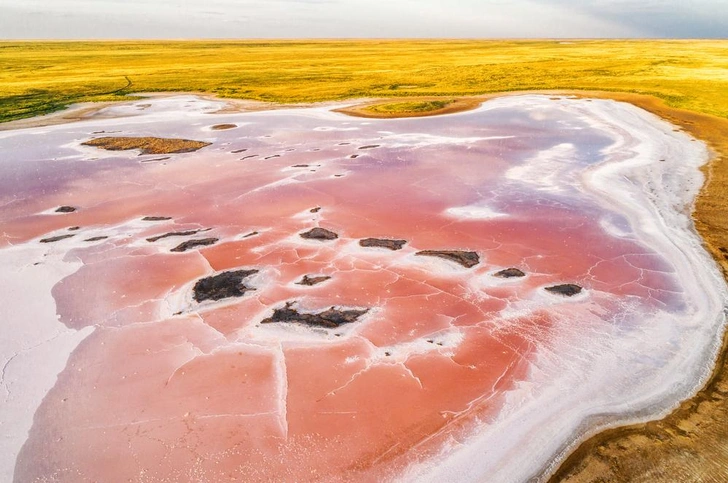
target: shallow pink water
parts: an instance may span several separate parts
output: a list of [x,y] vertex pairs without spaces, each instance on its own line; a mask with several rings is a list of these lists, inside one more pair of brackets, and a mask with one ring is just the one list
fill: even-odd
[[[62,324],[78,329],[91,325],[98,329],[78,347],[39,410],[16,467],[15,481],[111,481],[206,481],[382,481],[439,452],[445,443],[465,439],[481,425],[496,420],[507,393],[527,378],[538,353],[552,349],[554,342],[593,336],[607,326],[637,323],[641,314],[682,307],[681,290],[670,262],[639,241],[622,215],[603,207],[564,178],[548,189],[507,175],[560,143],[575,146],[567,160],[575,170],[600,161],[599,151],[612,141],[596,129],[554,107],[546,120],[534,120],[525,109],[498,110],[422,120],[361,122],[344,116],[283,113],[219,116],[200,126],[177,119],[153,126],[156,135],[215,141],[199,152],[148,163],[131,153],[112,154],[76,146],[105,124],[101,121],[70,125],[44,137],[44,153],[20,135],[12,155],[17,163],[0,182],[5,196],[2,244],[38,243],[39,238],[68,233],[75,237],[48,244],[49,250],[85,264],[52,289]],[[259,323],[288,302],[305,312],[333,307],[370,309],[359,321],[334,329]],[[238,298],[198,304],[191,299],[193,283],[211,273],[241,268],[261,270],[248,283],[256,290]],[[414,255],[419,250],[477,251],[481,262],[471,269],[443,259]],[[408,240],[401,251],[359,247],[358,240],[370,237]],[[184,240],[217,237],[218,244],[177,254],[168,251]],[[544,286],[577,283],[586,291],[573,298],[547,293]],[[133,120],[112,121],[122,135],[146,135],[150,128]],[[314,227],[327,228],[340,236],[334,241],[305,240],[298,235]],[[147,242],[145,238],[174,231],[210,228],[199,234]],[[502,280],[492,274],[509,266],[524,270],[526,278]],[[332,277],[313,287],[295,284],[308,274]],[[225,121],[240,122],[238,129],[211,133],[207,127]],[[613,236],[602,227],[605,219],[625,230],[622,236]],[[79,208],[72,214],[46,214],[62,204]],[[142,216],[172,216],[171,221],[145,222]],[[84,241],[93,236],[109,236],[102,241]]]

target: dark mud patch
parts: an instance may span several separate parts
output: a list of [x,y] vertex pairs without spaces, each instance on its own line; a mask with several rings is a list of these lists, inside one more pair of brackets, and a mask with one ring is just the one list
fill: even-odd
[[198,247],[209,246],[215,244],[220,240],[217,238],[204,238],[206,239],[190,240],[186,241],[180,244],[171,250],[171,252],[184,252]]
[[171,232],[156,236],[150,237],[145,240],[152,243],[165,238],[172,237],[190,236],[206,230],[202,230],[198,229],[198,230],[181,231],[175,232]]
[[249,155],[247,156],[246,156],[242,158],[240,158],[241,162],[243,160],[254,158],[259,156],[257,155]]
[[492,276],[500,278],[517,278],[524,277],[527,275],[519,269],[515,268],[510,268],[499,271]]
[[226,130],[233,129],[239,127],[235,124],[216,124],[218,125],[214,125],[210,128],[213,130]]
[[256,290],[244,284],[243,281],[247,278],[259,272],[256,268],[250,270],[239,270],[224,272],[217,275],[204,278],[197,281],[193,290],[193,295],[196,302],[201,302],[207,300],[219,301],[226,298],[237,297],[242,297],[246,292]]
[[68,206],[64,205],[59,207],[54,211],[57,213],[71,213],[77,211],[77,208],[72,206]]
[[255,231],[250,233],[249,233],[243,236],[243,238],[247,238],[259,235],[259,232]]
[[294,323],[306,325],[314,327],[331,328],[337,328],[344,325],[356,322],[359,318],[367,313],[369,309],[361,310],[344,310],[333,307],[324,311],[317,313],[301,313],[297,310],[293,308],[294,302],[287,302],[284,308],[275,309],[272,316],[262,321],[263,324],[274,323]]
[[100,137],[82,143],[82,145],[98,148],[111,151],[140,150],[142,155],[153,154],[176,154],[194,152],[212,143],[206,142],[183,139],[172,139],[152,137]]
[[360,150],[366,150],[371,149],[378,148],[381,146],[379,145],[366,145],[358,148]]
[[75,231],[80,230],[81,227],[79,226],[73,226],[66,229],[69,231]]
[[247,149],[237,149],[239,150],[234,150],[230,152],[233,154],[237,154],[242,153],[247,151]]
[[320,207],[315,207],[317,208],[313,208],[309,210],[311,214],[312,213],[316,213],[320,212],[322,208]]
[[394,251],[401,250],[407,242],[406,240],[390,239],[368,238],[359,241],[359,245],[363,247],[369,247],[386,248]]
[[97,237],[93,237],[83,240],[86,242],[92,242],[104,240],[110,238],[107,236],[95,236]]
[[40,243],[51,243],[56,242],[73,237],[76,235],[74,234],[63,234],[65,235],[61,235],[45,238],[40,240]]
[[337,239],[339,235],[329,230],[317,227],[307,232],[301,233],[300,236],[305,239],[324,241],[327,241]]
[[582,292],[582,287],[574,284],[563,284],[544,288],[545,290],[552,293],[561,295],[569,297],[574,296]]
[[443,258],[444,259],[455,262],[467,268],[471,268],[479,264],[480,261],[479,256],[476,252],[468,251],[446,251],[426,250],[415,253],[419,256],[427,256]]
[[327,276],[319,276],[311,277],[306,274],[301,281],[296,283],[297,285],[312,286],[319,284],[331,279],[333,277]]
[[172,217],[162,216],[146,216],[141,220],[144,221],[148,221],[152,222],[161,221],[167,221],[172,219]]

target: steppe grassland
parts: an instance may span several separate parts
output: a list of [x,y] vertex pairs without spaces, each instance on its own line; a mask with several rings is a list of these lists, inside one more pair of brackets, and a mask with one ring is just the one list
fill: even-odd
[[[671,106],[728,118],[728,41],[451,41],[246,41],[0,42],[0,122],[53,112],[77,101],[118,100],[127,93],[172,91],[203,92],[222,97],[293,103],[372,97],[459,96],[521,90],[588,90],[617,91],[655,95]],[[399,106],[407,111],[407,102]]]

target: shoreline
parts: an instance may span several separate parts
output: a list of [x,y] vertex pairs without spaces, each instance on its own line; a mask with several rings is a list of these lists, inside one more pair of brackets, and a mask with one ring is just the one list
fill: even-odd
[[[550,461],[534,471],[528,478],[508,480],[495,479],[492,481],[546,481],[549,477],[551,472],[558,468],[575,449],[581,447],[584,441],[593,436],[597,438],[606,430],[613,428],[618,428],[637,423],[645,424],[650,421],[667,416],[680,406],[685,398],[689,398],[703,387],[712,376],[720,347],[714,336],[714,332],[722,333],[725,326],[722,321],[717,331],[711,331],[709,342],[701,351],[695,353],[705,357],[705,363],[694,377],[686,378],[686,389],[672,395],[672,397],[648,402],[648,405],[632,409],[628,407],[612,411],[607,411],[601,414],[586,415],[571,434],[574,439],[566,440],[564,444],[554,452]],[[711,255],[704,250],[702,239],[693,227],[693,223],[689,213],[695,198],[701,188],[702,182],[690,190],[692,195],[684,201],[684,209],[676,210],[667,205],[664,199],[661,203],[663,210],[658,210],[663,213],[670,213],[674,211],[675,215],[682,216],[687,224],[685,228],[689,230],[694,241],[693,247],[701,252],[706,262],[710,261]],[[458,457],[461,466],[466,469],[479,463],[469,463],[479,459],[477,452],[464,449],[462,455]],[[650,159],[657,161],[658,157],[648,156],[641,156],[642,160],[637,165],[652,166],[651,170],[659,174],[662,163],[653,163]],[[676,131],[671,124],[663,119],[648,112],[641,111],[643,117],[654,117],[655,121],[661,123],[666,134],[672,134],[669,130]],[[699,165],[691,165],[697,174],[699,166],[706,166],[712,158],[708,150]],[[669,193],[682,193],[682,189],[675,190],[676,185],[667,184],[659,192],[666,192],[669,199]],[[620,177],[608,181],[607,177],[602,180],[607,183],[597,182],[596,187],[619,183]],[[714,265],[714,281],[723,284],[718,267]],[[424,477],[425,473],[415,473],[411,481],[419,481],[419,477]],[[548,423],[542,427],[542,433],[554,435],[548,429]],[[609,481],[630,481],[626,479],[594,480],[594,482]],[[639,181],[646,181],[638,176],[636,184],[646,184]],[[720,307],[718,305],[716,314],[721,315]],[[441,462],[450,470],[444,458]],[[629,132],[629,128],[621,127],[622,131]],[[678,135],[694,140],[683,133]],[[637,222],[632,225],[641,227],[641,223]],[[612,171],[610,167],[604,167],[607,172]],[[621,204],[619,199],[615,199],[616,204]],[[672,177],[678,176],[673,170]],[[637,111],[636,106],[628,106]],[[701,316],[692,320],[702,320]],[[529,452],[524,447],[519,450]],[[437,476],[445,477],[444,473]],[[658,181],[655,186],[661,186]],[[677,160],[684,159],[678,156]],[[677,372],[682,374],[682,369]],[[659,176],[653,179],[659,180]],[[676,167],[682,166],[678,163]],[[633,179],[630,174],[629,179]],[[678,225],[682,225],[681,221]]]
[[[675,475],[685,472],[685,467],[690,466],[685,451],[695,455],[719,452],[712,460],[713,466],[693,462],[689,474],[707,477],[725,477],[725,471],[719,459],[728,456],[716,443],[728,433],[725,424],[728,407],[728,332],[724,330],[721,340],[716,342],[719,348],[714,367],[702,388],[692,397],[683,401],[665,417],[651,421],[606,429],[584,439],[559,463],[546,481],[553,483],[564,481],[585,482],[597,481],[605,476],[613,480],[624,481],[649,475],[652,481],[675,481]],[[659,99],[649,96],[621,93],[587,92],[585,96],[613,99],[633,104],[681,128],[692,136],[706,143],[712,151],[710,161],[701,168],[706,179],[695,201],[691,215],[697,231],[703,241],[703,245],[721,269],[724,278],[728,278],[728,261],[724,252],[728,243],[728,216],[725,211],[728,201],[728,169],[723,167],[728,154],[728,137],[721,133],[728,132],[728,120],[700,113],[668,107]]]
[[[728,264],[722,250],[728,245],[728,215],[724,214],[728,205],[728,169],[723,173],[718,169],[728,155],[728,137],[720,133],[728,131],[728,120],[705,114],[668,107],[660,99],[650,96],[629,93],[594,91],[548,90],[544,91],[520,91],[473,96],[472,110],[488,99],[500,97],[533,94],[598,98],[627,102],[647,111],[680,128],[707,144],[712,150],[710,161],[700,169],[705,173],[706,180],[694,202],[692,218],[705,247],[721,269],[724,277],[728,274]],[[606,458],[611,461],[620,456],[619,451],[635,453],[655,442],[665,446],[666,441],[650,437],[662,431],[675,438],[686,438],[685,430],[677,431],[672,429],[697,414],[705,418],[705,403],[715,402],[716,396],[728,394],[728,333],[724,332],[721,347],[711,374],[696,395],[684,401],[666,417],[659,420],[602,430],[575,443],[564,459],[554,466],[555,471],[552,476],[545,474],[541,477],[547,481],[591,481],[589,474],[595,471],[591,466],[596,465],[598,471],[604,471],[604,458],[597,455],[606,445],[617,439],[642,440],[641,444],[615,444],[617,453],[613,452]],[[44,116],[0,124],[0,130],[18,129],[47,126],[80,121],[91,118],[107,106],[138,101],[130,99],[115,102],[77,104],[68,109]],[[357,100],[301,105],[292,105],[229,99],[198,93],[202,97],[223,102],[228,106],[217,112],[242,112],[330,105],[352,102],[351,106],[336,111],[351,115],[350,111],[377,103],[395,103],[400,98],[387,98],[380,100]],[[461,111],[442,112],[438,110],[406,116],[386,115],[385,118],[431,116]],[[159,97],[176,95],[180,93],[140,93],[142,96]],[[410,97],[405,100],[420,100],[424,98]],[[625,475],[636,475],[625,469]],[[359,117],[383,117],[376,115]]]

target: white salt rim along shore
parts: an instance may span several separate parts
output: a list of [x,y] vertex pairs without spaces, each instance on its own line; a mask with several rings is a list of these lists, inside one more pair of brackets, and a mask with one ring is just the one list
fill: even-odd
[[[509,483],[546,480],[580,441],[606,428],[664,417],[682,401],[695,393],[708,378],[720,347],[720,335],[725,325],[724,308],[728,299],[728,290],[715,262],[704,249],[690,217],[692,207],[704,179],[699,169],[709,158],[707,147],[683,133],[673,132],[674,127],[656,116],[629,104],[605,100],[594,100],[588,104],[579,100],[562,100],[558,107],[577,114],[581,119],[611,136],[615,142],[604,151],[605,161],[583,170],[580,187],[612,209],[616,208],[626,216],[641,239],[672,263],[682,284],[687,308],[685,317],[663,313],[639,326],[640,331],[615,324],[611,334],[601,334],[597,342],[561,340],[552,350],[560,356],[552,359],[544,350],[533,365],[528,378],[507,394],[507,403],[495,421],[464,442],[453,442],[434,459],[413,466],[398,481],[420,481]],[[518,107],[548,102],[542,95],[503,98],[488,102],[481,108]],[[569,372],[568,361],[573,358],[592,364],[577,373]],[[615,386],[621,389],[618,399],[603,392]],[[620,374],[611,371],[616,367],[630,367],[631,371]],[[644,353],[648,343],[651,351],[661,348],[665,354]]]
[[[0,406],[0,481],[12,481],[17,457],[29,434],[35,413],[45,397],[55,384],[59,373],[65,369],[69,357],[79,344],[94,331],[94,327],[86,327],[80,330],[70,329],[59,321],[51,289],[60,281],[76,272],[83,264],[79,261],[69,261],[67,255],[70,250],[90,246],[77,237],[54,244],[39,244],[37,238],[22,244],[0,248],[0,285],[5,303],[0,303],[0,321],[3,325],[0,334],[0,385],[3,400]],[[132,219],[100,230],[93,228],[79,232],[87,236],[107,235],[112,240],[136,235],[150,226],[139,219]],[[158,300],[163,305],[165,296]]]
[[[76,271],[82,264],[78,262],[63,262],[61,253],[52,253],[44,258],[49,246],[35,245],[31,243],[0,249],[0,285],[5,303],[0,304],[0,319],[2,326],[0,341],[0,352],[2,399],[0,407],[0,481],[12,481],[18,453],[28,437],[35,412],[50,389],[55,385],[58,374],[65,368],[70,354],[94,329],[89,327],[79,331],[68,328],[57,319],[55,302],[51,293],[52,287],[61,280]],[[43,266],[33,266],[37,261],[42,261]]]

